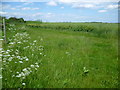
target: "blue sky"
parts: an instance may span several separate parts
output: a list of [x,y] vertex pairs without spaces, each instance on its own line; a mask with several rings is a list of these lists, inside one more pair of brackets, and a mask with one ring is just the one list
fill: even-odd
[[87,1],[79,0],[54,0],[40,1],[38,0],[38,2],[35,0],[34,1],[34,2],[31,0],[33,2],[27,2],[24,0],[19,1],[17,0],[12,0],[8,2],[6,1],[2,2],[2,3],[0,6],[2,9],[0,12],[0,14],[9,18],[10,17],[24,18],[26,20],[41,20],[45,22],[114,22],[118,22],[118,0],[108,0],[104,1],[96,0],[85,0]]

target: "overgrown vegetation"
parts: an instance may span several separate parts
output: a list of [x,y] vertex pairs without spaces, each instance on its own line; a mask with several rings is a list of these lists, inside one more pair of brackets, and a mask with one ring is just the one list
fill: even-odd
[[118,87],[118,42],[117,35],[118,29],[117,24],[109,23],[45,23],[30,21],[25,22],[27,23],[21,24],[17,23],[16,26],[14,23],[8,24],[7,29],[7,44],[3,44],[3,49],[1,49],[3,53],[3,65],[2,69],[3,73],[3,88],[114,88]]

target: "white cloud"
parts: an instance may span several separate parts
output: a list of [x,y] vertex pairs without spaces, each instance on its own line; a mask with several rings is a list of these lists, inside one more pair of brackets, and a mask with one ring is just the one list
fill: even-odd
[[[119,0],[55,0],[53,1],[65,3],[69,3],[78,2],[76,3],[81,2],[90,2],[95,3],[108,2],[119,2]],[[4,0],[4,2],[49,2],[51,0]]]
[[33,2],[25,2],[24,5],[34,4],[33,3]]
[[61,7],[61,9],[64,9],[64,7]]
[[0,11],[0,15],[6,15],[7,13],[8,12],[4,12]]
[[[105,2],[106,3],[116,3],[120,1],[118,0],[55,0],[56,3],[61,4],[66,4],[70,5],[74,8],[90,8],[95,9],[102,8],[106,8]],[[112,5],[108,6],[108,8],[116,8],[117,6],[116,5],[110,6]]]
[[50,1],[46,4],[52,6],[57,6],[57,3],[54,1]]
[[32,8],[28,7],[25,7],[20,9],[24,10],[30,10]]
[[32,8],[32,10],[39,10],[41,8]]
[[16,10],[16,8],[11,8],[12,10]]
[[98,3],[111,2],[119,2],[119,0],[55,0],[58,2],[65,3],[69,3],[67,4],[72,3],[84,3],[82,2],[91,3]]
[[71,7],[76,8],[92,8],[97,7],[95,5],[91,4],[75,4]]
[[97,12],[104,13],[102,12],[107,12],[107,10],[100,10]]
[[37,10],[41,8],[35,8],[25,7],[20,9],[25,10]]
[[19,8],[23,6],[15,6]]
[[48,13],[46,14],[51,15],[53,13]]
[[8,4],[0,4],[0,8],[3,10],[11,8],[12,7]]
[[33,17],[40,16],[43,14],[39,12],[40,13],[36,13],[32,15]]
[[118,5],[109,5],[108,4],[107,9],[113,9],[118,8]]
[[[95,9],[100,8],[105,8],[106,7],[104,3],[114,3],[112,2],[116,3],[120,0],[52,0],[46,3],[48,4],[46,5],[57,6],[57,4],[66,4],[70,5],[74,8],[91,8]],[[115,6],[108,6],[108,8],[114,8],[117,6],[113,5]]]
[[48,2],[50,0],[5,0],[2,2]]
[[26,2],[28,0],[18,0],[21,2]]

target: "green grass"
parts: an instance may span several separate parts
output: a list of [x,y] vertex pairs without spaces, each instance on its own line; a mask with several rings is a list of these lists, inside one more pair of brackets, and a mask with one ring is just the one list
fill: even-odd
[[[95,23],[45,23],[39,24],[39,22],[27,22],[27,25],[30,24],[34,25],[33,24],[41,25],[44,27],[34,27],[28,26],[22,29],[23,25],[13,26],[18,30],[8,30],[7,33],[7,38],[12,38],[17,32],[22,33],[27,32],[31,38],[28,42],[21,45],[17,44],[11,48],[14,50],[17,49],[20,51],[20,56],[27,56],[29,59],[29,61],[22,64],[18,64],[12,63],[17,60],[15,59],[14,59],[8,64],[4,66],[3,73],[3,87],[6,88],[17,88],[21,87],[28,88],[116,88],[118,84],[118,58],[117,53],[118,55],[117,48],[118,44],[117,37],[117,24]],[[16,71],[20,71],[24,68],[29,67],[30,65],[35,63],[36,62],[40,63],[39,64],[39,68],[37,70],[33,70],[33,72],[24,79],[13,77],[10,76],[15,75]],[[91,32],[81,31],[75,31],[71,29],[65,30],[67,29],[57,29],[55,28],[59,26],[64,27],[70,26],[69,25],[75,29],[75,27],[83,25],[93,27],[95,27],[95,30]],[[37,41],[35,45],[33,45],[32,49],[23,50],[23,48],[31,44],[34,40],[38,40]],[[43,55],[39,55],[40,51],[36,48],[34,47],[39,47],[40,45],[44,46],[44,50],[42,51]],[[5,50],[9,49],[9,44],[6,44],[4,47]],[[90,71],[85,72],[84,67],[85,69]],[[10,53],[11,55],[15,52],[14,51]],[[22,83],[23,83],[27,84],[23,86]],[[110,33],[106,33],[107,30]],[[8,43],[10,43],[9,39],[8,39]],[[34,53],[34,56],[30,55]],[[10,71],[8,70],[12,70],[12,74]],[[48,27],[50,28],[45,28]],[[33,49],[34,51],[31,50]]]

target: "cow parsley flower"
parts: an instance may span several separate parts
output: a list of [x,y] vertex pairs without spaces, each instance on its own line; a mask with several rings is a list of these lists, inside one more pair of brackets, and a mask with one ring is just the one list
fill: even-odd
[[23,86],[27,84],[23,83],[22,83]]
[[19,61],[19,63],[24,63],[21,61]]
[[33,68],[34,68],[34,65],[29,65]]

